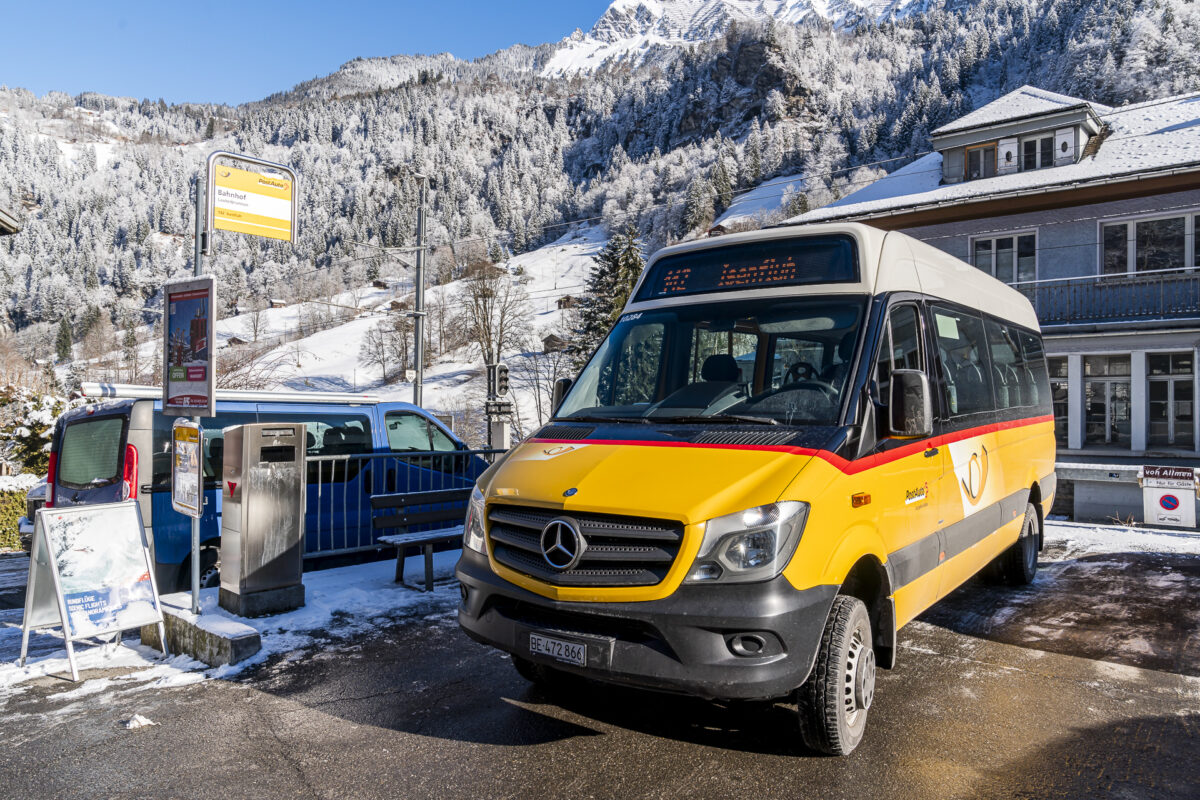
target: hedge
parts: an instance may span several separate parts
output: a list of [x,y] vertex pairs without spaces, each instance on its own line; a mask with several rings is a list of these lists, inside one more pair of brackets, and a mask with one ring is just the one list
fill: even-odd
[[20,548],[18,528],[18,519],[25,515],[25,506],[26,490],[13,490],[11,491],[0,491],[0,551],[8,549],[16,550]]

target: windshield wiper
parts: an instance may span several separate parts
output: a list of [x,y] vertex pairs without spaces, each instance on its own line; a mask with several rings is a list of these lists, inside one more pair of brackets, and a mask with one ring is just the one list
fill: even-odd
[[594,423],[625,422],[647,424],[652,421],[644,417],[617,417],[590,415],[578,416],[556,418],[551,421],[562,422],[590,422]]
[[773,418],[746,415],[724,414],[680,416],[660,417],[654,418],[654,422],[706,423],[711,421],[730,422],[744,422],[767,425],[781,425],[779,421]]

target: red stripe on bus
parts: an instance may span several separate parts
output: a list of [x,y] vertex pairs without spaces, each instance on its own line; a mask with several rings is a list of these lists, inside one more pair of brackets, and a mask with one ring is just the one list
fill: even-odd
[[818,449],[784,445],[753,445],[612,439],[579,439],[531,438],[528,442],[532,444],[592,445],[670,447],[751,451],[762,451],[819,457],[846,474],[854,474],[871,469],[934,447],[938,447],[985,434],[1054,421],[1053,414],[994,423],[953,432],[914,442],[880,453],[853,460],[848,460],[830,451]]

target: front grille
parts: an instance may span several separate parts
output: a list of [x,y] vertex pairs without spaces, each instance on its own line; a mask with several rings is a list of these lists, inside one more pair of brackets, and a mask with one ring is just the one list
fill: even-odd
[[[571,514],[536,508],[509,506],[494,506],[488,511],[489,531],[494,556],[498,562],[514,570],[551,584],[570,587],[615,587],[656,585],[663,580],[677,556],[683,536],[683,524],[674,521],[595,514]],[[552,566],[543,558],[540,542],[541,532],[552,519],[567,516],[576,522],[587,546],[578,564],[564,572]]]

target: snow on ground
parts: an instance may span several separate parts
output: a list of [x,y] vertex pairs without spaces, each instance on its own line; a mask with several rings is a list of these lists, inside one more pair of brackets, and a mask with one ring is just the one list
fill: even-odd
[[1200,532],[1184,529],[1131,527],[1074,522],[1050,518],[1045,525],[1045,545],[1062,545],[1069,555],[1142,552],[1184,554],[1200,554]]
[[26,492],[42,480],[40,477],[32,474],[21,474],[13,476],[0,476],[0,492],[19,491]]
[[[218,606],[216,589],[201,592],[202,615],[215,624],[237,620],[256,628],[262,637],[262,651],[243,663],[212,668],[181,654],[169,657],[137,643],[135,631],[122,645],[75,643],[77,663],[84,681],[77,684],[61,678],[70,672],[61,637],[52,631],[31,633],[29,662],[23,668],[19,666],[22,610],[0,611],[0,712],[9,698],[26,691],[28,682],[51,680],[62,682],[63,691],[50,694],[51,700],[72,700],[111,691],[127,693],[148,688],[182,686],[206,680],[234,678],[248,668],[281,653],[294,660],[305,656],[300,651],[373,630],[401,618],[420,614],[431,620],[451,613],[458,596],[456,585],[443,583],[431,594],[394,583],[394,561],[384,561],[305,573],[306,606],[286,614],[246,621],[233,617]],[[451,577],[459,551],[434,554],[435,578]],[[408,559],[406,579],[410,584],[424,574],[422,559]],[[87,670],[120,670],[121,674],[86,677]]]
[[715,223],[728,226],[742,222],[752,222],[760,225],[766,222],[789,203],[793,195],[804,191],[803,174],[797,174],[774,178],[743,194],[736,196],[728,208]]

